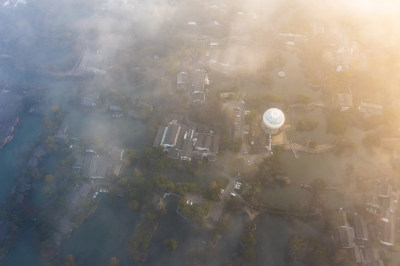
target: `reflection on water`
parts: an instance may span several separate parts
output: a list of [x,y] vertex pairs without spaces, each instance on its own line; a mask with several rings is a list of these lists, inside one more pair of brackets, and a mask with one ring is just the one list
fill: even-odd
[[[127,255],[125,247],[136,226],[140,219],[141,212],[132,212],[124,200],[118,200],[114,202],[109,199],[103,199],[96,211],[73,233],[70,239],[66,240],[62,254],[73,254],[76,258],[76,262],[80,265],[102,265],[107,263],[111,257],[116,257],[120,259],[122,265],[131,265],[136,263]],[[138,263],[141,265],[181,265],[186,259],[187,252],[192,248],[200,248],[204,239],[204,235],[175,213],[177,205],[177,199],[169,198],[167,206],[167,213],[160,218],[158,230],[154,236],[149,249],[148,258],[145,263]],[[177,240],[178,246],[177,250],[172,253],[167,251],[163,245],[163,241],[169,238],[173,238]]]
[[95,213],[88,218],[71,236],[66,242],[65,246],[62,253],[67,254],[73,254],[76,258],[76,262],[80,265],[100,265],[107,264],[111,257],[118,257],[123,265],[131,265],[132,261],[127,255],[125,249],[126,244],[136,225],[140,217],[140,212],[132,212],[124,201],[119,200],[113,201],[105,198],[101,202]]
[[0,150],[0,167],[1,171],[0,180],[0,202],[2,202],[7,196],[15,184],[17,178],[20,173],[21,166],[24,162],[24,159],[21,153],[24,151],[28,151],[34,144],[36,137],[40,134],[41,124],[41,117],[28,114],[26,113],[16,128],[14,138],[14,140],[7,144],[4,148]]
[[286,248],[292,234],[299,233],[304,236],[316,236],[319,232],[315,229],[313,229],[312,225],[297,221],[290,223],[285,219],[283,218],[267,216],[262,216],[256,219],[257,228],[255,232],[256,244],[255,248],[256,256],[256,265],[270,265],[279,266],[287,265],[284,260],[285,256]]
[[4,264],[2,265],[9,266],[36,266],[43,265],[43,262],[40,256],[40,245],[38,245],[40,236],[32,228],[27,230],[17,238],[13,247],[12,247],[4,260]]
[[[204,246],[202,242],[206,240],[206,234],[202,231],[200,231],[191,226],[189,223],[176,213],[176,211],[178,200],[171,197],[168,199],[167,210],[167,214],[161,217],[158,229],[149,248],[148,258],[145,265],[184,265],[188,263],[187,253],[192,249],[198,249]],[[165,249],[163,245],[163,241],[170,238],[174,238],[177,242],[178,247],[175,252],[170,252]]]

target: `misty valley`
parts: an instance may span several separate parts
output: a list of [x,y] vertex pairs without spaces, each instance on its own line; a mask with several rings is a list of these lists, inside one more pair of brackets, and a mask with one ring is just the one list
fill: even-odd
[[0,0],[0,265],[7,265],[264,265],[367,266],[400,265],[399,187],[400,183],[400,53],[397,48],[400,43],[400,3],[393,0],[341,0],[337,1],[299,0],[59,0]]

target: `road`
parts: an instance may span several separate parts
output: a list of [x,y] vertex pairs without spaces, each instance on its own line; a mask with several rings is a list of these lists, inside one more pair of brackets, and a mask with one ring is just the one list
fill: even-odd
[[237,177],[233,177],[229,176],[229,182],[221,196],[219,202],[215,203],[213,208],[206,217],[206,221],[210,223],[217,223],[223,211],[224,206],[226,198],[232,196],[230,195],[234,190],[234,186],[237,180]]

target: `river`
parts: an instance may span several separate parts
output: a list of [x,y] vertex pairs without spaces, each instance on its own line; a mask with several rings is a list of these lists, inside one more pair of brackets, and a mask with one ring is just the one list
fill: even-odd
[[[23,151],[29,151],[35,143],[36,138],[41,133],[42,117],[30,114],[23,114],[19,124],[18,125],[15,130],[14,140],[5,146],[0,152],[0,167],[1,171],[0,188],[0,200],[2,203],[9,194],[16,183],[17,178],[21,173],[21,168],[26,162],[25,156],[22,156]],[[31,227],[21,235],[19,235],[10,251],[4,261],[4,265],[41,265],[40,253],[38,249],[39,238],[36,232]]]

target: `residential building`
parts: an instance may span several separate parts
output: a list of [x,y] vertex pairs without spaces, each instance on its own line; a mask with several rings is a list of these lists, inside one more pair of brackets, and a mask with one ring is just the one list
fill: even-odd
[[56,142],[60,144],[65,144],[69,143],[70,139],[68,135],[67,136],[66,132],[68,128],[69,127],[65,127],[63,130],[61,129],[58,130],[54,137]]
[[286,45],[294,46],[297,45],[306,43],[308,41],[307,37],[299,34],[289,33],[278,33],[277,36],[278,39],[284,41],[285,41]]
[[380,105],[371,103],[361,102],[362,103],[358,106],[358,110],[362,113],[363,113],[365,117],[376,116],[381,116],[383,113],[383,107]]
[[396,214],[398,199],[398,192],[388,180],[390,179],[380,180],[380,181],[376,183],[374,192],[372,196],[372,201],[367,204],[368,206],[367,210],[371,213],[377,215],[380,219],[378,226],[379,226],[378,232],[378,237],[381,243],[386,246],[393,246],[395,242],[396,224]]
[[396,222],[395,217],[395,213],[393,212],[389,212],[383,219],[382,217],[380,226],[379,235],[379,239],[382,244],[386,246],[394,246],[395,240],[395,224]]
[[86,150],[84,154],[80,154],[76,155],[74,164],[73,164],[72,168],[82,175],[87,177],[94,178],[105,178],[114,175],[119,176],[122,167],[123,161],[122,162],[124,150],[120,149],[116,147],[109,148],[111,149],[106,149],[103,155],[98,154],[92,150]]
[[341,248],[345,248],[347,249],[355,247],[355,237],[353,228],[348,226],[340,226],[336,228],[336,237]]
[[353,99],[352,92],[350,91],[347,93],[338,93],[336,97],[336,102],[335,104],[337,109],[338,109],[341,111],[346,111],[353,107]]
[[374,248],[364,248],[366,249],[361,249],[361,253],[363,261],[363,266],[385,266],[380,258],[378,249]]
[[187,91],[189,87],[189,78],[187,73],[185,72],[181,72],[177,74],[177,90],[180,91]]
[[81,105],[84,107],[96,107],[99,100],[99,94],[95,93],[91,93],[82,98]]
[[122,166],[122,165],[124,150],[117,147],[112,147],[109,152],[110,162],[110,169],[112,174],[116,176],[119,176]]
[[192,99],[193,103],[205,103],[206,86],[210,84],[209,78],[207,73],[205,69],[199,69],[198,67],[192,75]]
[[354,214],[354,227],[357,245],[361,247],[363,247],[365,246],[365,242],[368,241],[368,237],[369,237],[367,226],[362,216],[358,214]]

